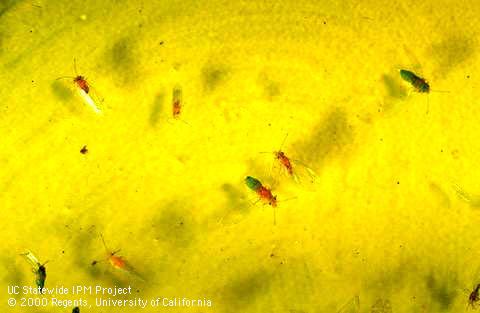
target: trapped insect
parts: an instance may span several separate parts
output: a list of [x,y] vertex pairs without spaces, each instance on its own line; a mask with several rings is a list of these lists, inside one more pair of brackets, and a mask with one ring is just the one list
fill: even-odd
[[473,291],[470,293],[468,301],[469,304],[473,309],[475,305],[480,299],[479,294],[480,288],[480,284],[477,284]]
[[[401,69],[400,71],[400,75],[402,79],[410,83],[415,90],[420,93],[430,93],[430,91],[449,93],[447,92],[449,91],[431,90],[429,83],[423,78],[408,70]],[[428,114],[429,110],[429,102],[427,97],[427,109],[426,113]]]
[[257,179],[253,177],[249,176],[247,176],[245,180],[246,185],[251,189],[251,190],[256,192],[260,199],[264,201],[273,207],[277,207],[277,200],[276,196],[273,195],[270,189],[262,185],[262,183]]
[[43,289],[45,285],[46,275],[47,277],[45,265],[48,261],[42,264],[31,251],[27,251],[26,253],[21,254],[30,264],[32,267],[32,272],[35,273],[36,277],[36,284],[38,288]]
[[[142,280],[144,280],[126,260],[121,256],[116,255],[120,250],[120,249],[113,251],[108,249],[103,236],[104,235],[100,234],[101,239],[105,249],[107,256],[106,260],[108,260],[111,266],[116,269],[121,271],[132,275]],[[97,264],[100,261],[94,260],[91,264],[92,266]]]
[[[91,89],[92,89],[90,85],[87,81],[85,77],[77,74],[76,61],[74,58],[74,66],[75,76],[65,76],[57,78],[57,80],[62,79],[72,79],[77,91],[81,97],[85,102],[94,112],[98,114],[103,113],[99,107],[96,102],[100,102],[98,100],[96,101],[92,98]],[[93,96],[96,98],[98,97]]]
[[[316,177],[315,173],[311,168],[299,161],[291,159],[282,149],[283,146],[289,134],[287,134],[282,143],[279,150],[273,152],[273,154],[278,163],[280,164],[281,168],[285,170],[289,177],[291,177],[295,182],[299,183],[304,180],[308,177],[309,182],[314,182]],[[270,152],[260,152],[263,153],[272,153]]]
[[274,194],[273,196],[271,189],[268,188],[262,185],[262,183],[257,179],[253,177],[249,176],[245,177],[245,182],[248,188],[255,192],[256,192],[259,197],[259,200],[262,200],[267,204],[271,205],[273,209],[274,213],[274,224],[276,224],[276,214],[275,209],[277,205],[277,198]]
[[400,75],[404,80],[408,82],[414,87],[417,92],[424,93],[429,93],[430,89],[429,85],[425,79],[418,76],[412,72],[408,70],[402,70],[404,69],[400,70]]
[[172,114],[174,119],[178,119],[180,115],[182,107],[182,97],[183,93],[181,88],[179,86],[175,86],[173,89],[172,94]]

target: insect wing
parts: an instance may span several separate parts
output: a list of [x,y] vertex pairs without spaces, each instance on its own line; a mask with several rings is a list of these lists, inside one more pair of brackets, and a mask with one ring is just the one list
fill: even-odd
[[303,184],[307,184],[307,183],[311,184],[315,183],[317,179],[317,175],[315,171],[307,165],[304,163],[298,160],[292,160],[293,175],[293,179],[298,183]]
[[31,251],[27,251],[26,253],[22,254],[21,254],[32,266],[35,270],[37,270],[41,264],[39,261]]
[[340,309],[337,313],[358,313],[360,308],[360,302],[358,294],[357,296],[356,296],[350,300],[345,304]]
[[83,89],[79,88],[78,87],[78,92],[81,97],[88,106],[97,114],[101,114],[102,112],[99,105],[99,100],[95,101],[94,98],[97,98],[90,92],[91,93],[86,93]]
[[453,188],[456,192],[458,197],[473,207],[479,207],[480,205],[480,196],[478,195],[471,194],[463,189],[459,184],[453,183],[452,186]]

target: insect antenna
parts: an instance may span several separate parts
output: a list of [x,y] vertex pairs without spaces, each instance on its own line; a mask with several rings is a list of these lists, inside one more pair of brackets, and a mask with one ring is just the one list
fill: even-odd
[[280,150],[281,152],[284,145],[289,134],[287,133],[285,137],[282,142],[281,147],[280,145]]
[[122,250],[120,249],[118,249],[114,251],[109,250],[105,242],[104,238],[102,234],[100,234],[103,244],[107,253],[108,254],[112,256],[116,254]]
[[105,242],[104,238],[102,234],[100,234],[101,239],[105,249],[107,253],[110,253],[110,251],[107,246]]
[[66,79],[75,79],[75,77],[69,76],[61,76],[63,77],[59,77],[55,80]]
[[78,76],[77,68],[76,63],[76,59],[75,56],[73,60],[74,62],[74,71],[76,76]]

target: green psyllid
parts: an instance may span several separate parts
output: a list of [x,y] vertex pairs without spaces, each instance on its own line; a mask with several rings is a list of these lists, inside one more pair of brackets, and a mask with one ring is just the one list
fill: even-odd
[[407,70],[400,70],[400,74],[402,78],[403,79],[408,82],[415,88],[417,92],[426,93],[430,92],[430,87],[428,83],[427,83],[425,79],[418,76],[412,72]]
[[[408,70],[405,70],[401,69],[400,71],[400,75],[404,80],[408,82],[414,87],[417,92],[422,93],[428,93],[431,91],[448,93],[448,91],[431,90],[429,85],[427,81],[423,78],[418,76],[414,73]],[[427,97],[427,113],[426,111],[427,115],[429,111],[429,106],[428,99]]]
[[251,176],[247,176],[245,179],[245,182],[248,188],[255,192],[256,192],[259,197],[259,200],[262,200],[272,206],[272,207],[274,211],[274,226],[276,223],[276,214],[275,209],[277,205],[277,197],[272,194],[271,189],[268,188],[262,185],[262,183],[257,179]]

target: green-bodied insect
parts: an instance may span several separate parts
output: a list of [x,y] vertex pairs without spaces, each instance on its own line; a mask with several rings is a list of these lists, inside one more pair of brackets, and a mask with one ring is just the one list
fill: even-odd
[[[403,79],[408,82],[414,87],[417,92],[424,93],[430,93],[430,91],[447,93],[450,91],[431,90],[429,85],[424,78],[418,76],[414,73],[410,71],[406,70],[400,70],[400,74],[402,78]],[[426,113],[428,114],[429,110],[429,106],[428,97],[427,98],[427,109]]]
[[37,287],[41,290],[44,288],[46,277],[46,271],[45,264],[49,262],[48,261],[42,264],[41,264],[35,256],[31,251],[27,251],[26,253],[20,254],[25,257],[27,261],[31,264],[33,273],[35,273],[36,277],[36,283]]
[[253,177],[249,176],[248,175],[245,179],[246,184],[252,191],[256,192],[259,197],[259,199],[264,201],[267,204],[271,205],[274,210],[274,226],[276,223],[276,217],[275,208],[277,205],[277,197],[272,194],[271,189],[268,188],[262,185],[262,183],[257,179]]
[[255,191],[260,198],[273,207],[276,207],[277,203],[277,197],[272,194],[271,189],[268,188],[262,185],[262,183],[257,179],[253,177],[249,176],[247,176],[245,180],[246,184],[251,190]]
[[257,179],[253,177],[249,176],[248,175],[245,179],[245,182],[246,184],[251,190],[256,192],[262,186],[261,182]]
[[273,195],[270,189],[262,185],[262,183],[257,179],[253,177],[249,176],[247,176],[245,180],[246,185],[251,189],[251,190],[256,192],[260,199],[264,201],[270,205],[275,208],[277,205],[277,200],[276,196]]
[[430,87],[428,83],[427,83],[425,79],[418,76],[414,73],[410,71],[401,69],[400,72],[401,78],[408,82],[415,88],[417,92],[425,93],[429,93],[430,89]]

